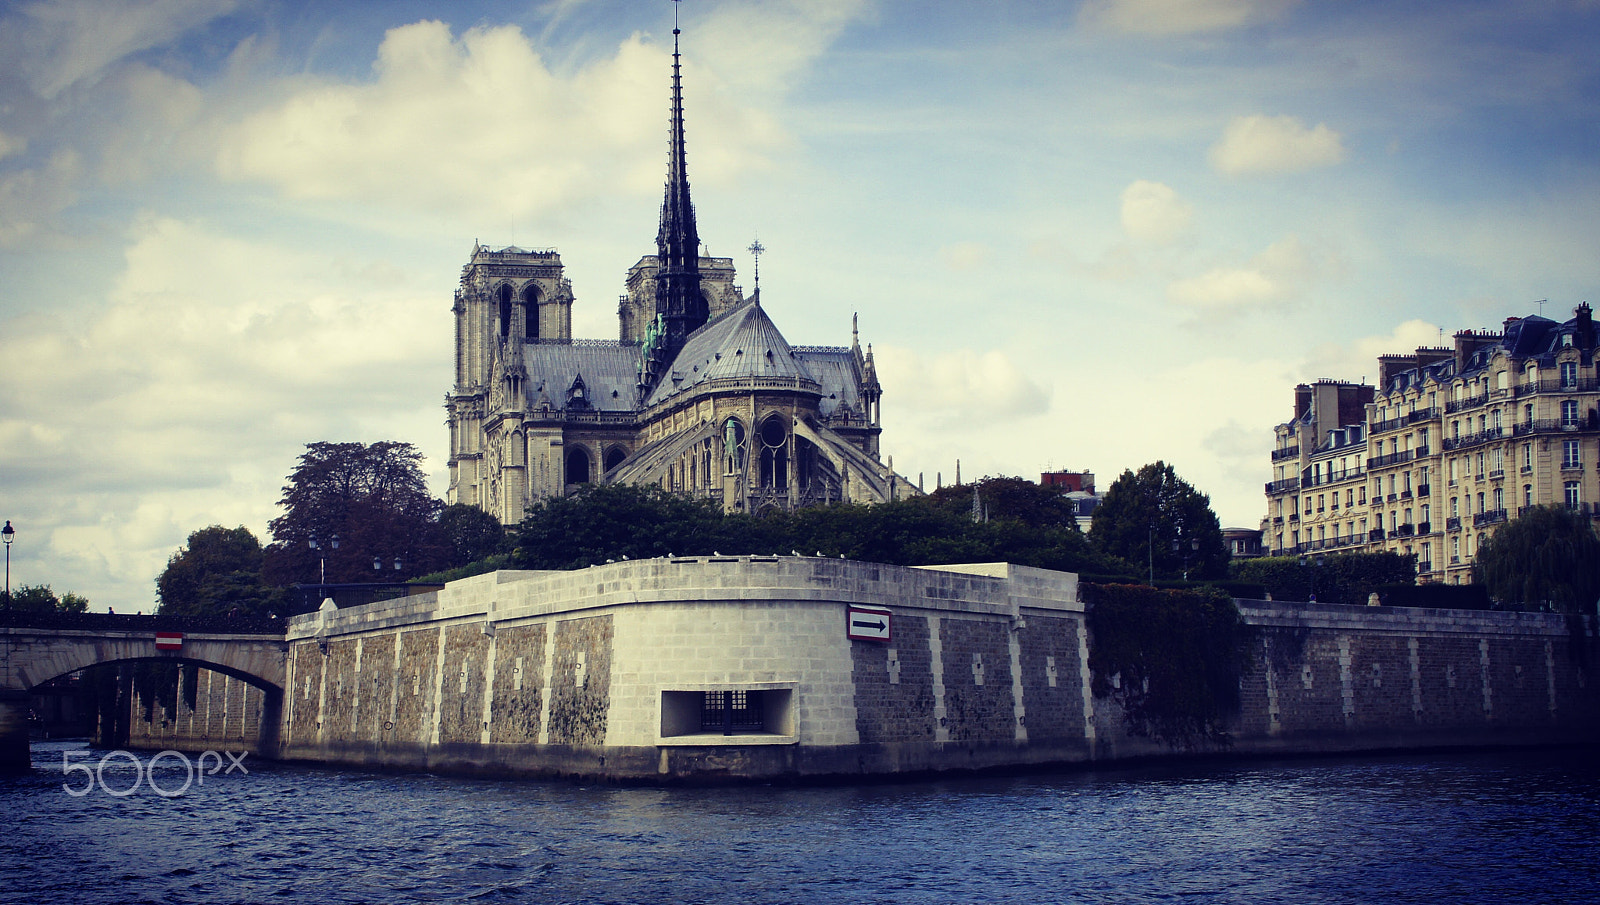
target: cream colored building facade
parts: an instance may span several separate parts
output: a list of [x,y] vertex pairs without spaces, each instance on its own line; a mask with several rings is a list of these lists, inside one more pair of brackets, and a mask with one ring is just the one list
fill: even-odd
[[1496,528],[1534,505],[1559,504],[1595,516],[1600,498],[1600,391],[1595,362],[1597,331],[1587,302],[1564,324],[1538,316],[1508,319],[1501,330],[1457,332],[1453,348],[1420,348],[1410,354],[1380,356],[1377,386],[1327,381],[1297,387],[1295,417],[1277,427],[1262,544],[1275,556],[1352,550],[1397,552],[1416,556],[1419,582],[1471,583],[1475,552]]

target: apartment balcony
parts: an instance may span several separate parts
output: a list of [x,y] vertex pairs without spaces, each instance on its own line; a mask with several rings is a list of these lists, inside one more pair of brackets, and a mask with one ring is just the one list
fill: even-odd
[[1446,531],[1453,531],[1461,529],[1462,525],[1462,519],[1457,516],[1452,516],[1446,518]]
[[1431,523],[1430,521],[1423,521],[1417,524],[1417,533],[1419,536],[1426,535],[1433,533]]
[[1420,484],[1417,488],[1417,497],[1427,497],[1431,495],[1431,486],[1428,484]]
[[1580,461],[1570,462],[1564,461],[1561,466],[1561,470],[1565,476],[1575,472],[1580,473],[1584,470],[1584,463]]
[[1298,456],[1301,449],[1297,446],[1281,449],[1273,450],[1271,454],[1271,460],[1275,462]]
[[1369,542],[1375,542],[1385,540],[1385,533],[1383,529],[1379,528],[1380,529],[1372,529],[1368,534],[1368,538]]
[[1417,572],[1420,574],[1427,574],[1433,571],[1432,563],[1428,561],[1420,561],[1417,565]]
[[1398,526],[1394,533],[1394,536],[1403,538],[1407,537],[1411,537],[1415,535],[1415,526],[1411,524],[1403,524]]
[[1506,434],[1504,427],[1495,427],[1453,438],[1448,438],[1442,441],[1442,450],[1447,451],[1465,449],[1503,438]]
[[1479,528],[1501,523],[1507,521],[1508,514],[1506,510],[1502,509],[1499,509],[1478,513],[1473,518],[1473,524],[1474,528]]
[[1505,475],[1503,468],[1494,468],[1489,471],[1489,479],[1494,480],[1503,479]]
[[1265,493],[1270,496],[1273,496],[1293,490],[1298,489],[1301,483],[1301,479],[1297,478],[1287,478],[1281,480],[1269,482],[1265,484]]
[[1600,379],[1593,377],[1585,377],[1574,380],[1563,381],[1558,377],[1551,377],[1520,385],[1514,388],[1513,395],[1518,398],[1528,395],[1547,393],[1593,392],[1600,388]]
[[1482,406],[1487,402],[1489,397],[1487,392],[1479,395],[1449,402],[1445,405],[1444,412],[1449,414]]
[[1371,469],[1406,463],[1412,461],[1416,455],[1415,451],[1408,450],[1369,458],[1366,467]]

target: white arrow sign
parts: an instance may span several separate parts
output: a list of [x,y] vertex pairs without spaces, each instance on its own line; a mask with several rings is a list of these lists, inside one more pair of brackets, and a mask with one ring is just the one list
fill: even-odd
[[848,609],[847,637],[852,640],[891,641],[891,611],[886,608],[865,605],[851,604]]

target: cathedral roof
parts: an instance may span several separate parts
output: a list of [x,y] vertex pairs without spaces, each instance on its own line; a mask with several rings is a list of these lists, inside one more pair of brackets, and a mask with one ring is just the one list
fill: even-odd
[[529,376],[527,385],[530,398],[536,406],[541,389],[556,408],[566,408],[569,391],[575,380],[581,376],[587,401],[593,410],[604,412],[634,412],[637,395],[638,346],[630,344],[593,340],[568,342],[534,342],[523,347],[523,362]]
[[682,350],[645,402],[647,408],[680,394],[718,380],[772,381],[769,386],[817,391],[819,383],[767,315],[756,296],[742,302],[689,336]]

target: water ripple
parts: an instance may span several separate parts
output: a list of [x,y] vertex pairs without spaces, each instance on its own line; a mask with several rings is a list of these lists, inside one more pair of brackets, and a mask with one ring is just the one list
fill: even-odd
[[[62,742],[35,745],[36,773],[0,782],[8,832],[0,835],[0,885],[8,899],[40,903],[387,902],[696,902],[715,903],[872,902],[1270,903],[1593,902],[1600,859],[1600,771],[1592,751],[1499,753],[1147,767],[1024,777],[822,788],[638,789],[356,773],[252,763],[249,775],[212,776],[167,799],[144,784],[131,794],[71,796],[62,790]],[[131,761],[112,757],[102,773],[110,789],[129,789],[140,776]],[[168,758],[153,769],[160,789],[183,785],[183,766]]]

